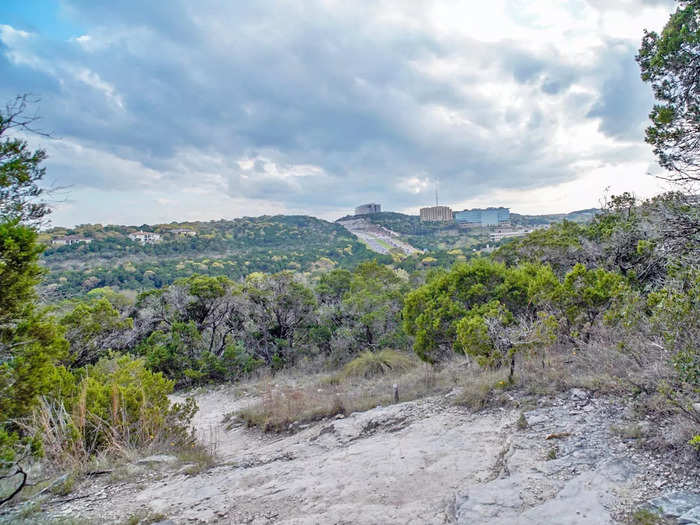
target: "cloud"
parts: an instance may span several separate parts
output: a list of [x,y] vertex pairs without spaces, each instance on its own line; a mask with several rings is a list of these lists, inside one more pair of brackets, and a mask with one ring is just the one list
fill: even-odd
[[625,140],[638,141],[644,137],[643,130],[647,121],[647,114],[653,104],[653,97],[649,89],[639,81],[639,70],[634,58],[636,52],[635,48],[624,43],[616,43],[612,42],[607,45],[609,52],[603,65],[606,78],[602,84],[599,97],[587,116],[591,118],[600,118],[600,129],[608,136]]
[[[512,0],[495,0],[487,5],[466,2],[388,1],[365,3],[319,0],[302,3],[270,1],[223,3],[211,1],[122,2],[118,5],[84,0],[62,0],[62,10],[82,31],[63,41],[8,26],[0,26],[0,74],[10,79],[0,90],[5,99],[25,90],[42,96],[44,120],[59,139],[48,146],[50,174],[76,187],[124,193],[152,190],[163,203],[182,188],[208,195],[217,193],[265,210],[274,202],[279,209],[341,214],[361,201],[381,201],[387,209],[409,209],[432,201],[433,181],[440,181],[441,200],[452,202],[559,185],[584,176],[594,166],[637,163],[642,141],[640,134],[651,100],[632,59],[645,23],[652,18],[662,25],[670,7],[662,2],[628,0],[617,5],[595,1],[544,4]],[[614,36],[608,21],[623,11],[632,20],[634,37]]]

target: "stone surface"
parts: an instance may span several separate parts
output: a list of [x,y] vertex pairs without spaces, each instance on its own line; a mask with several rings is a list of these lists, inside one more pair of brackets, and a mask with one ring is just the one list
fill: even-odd
[[162,455],[154,455],[143,458],[137,461],[138,464],[142,464],[144,465],[148,464],[169,463],[173,463],[177,461],[177,457],[170,455],[160,454]]
[[695,525],[700,524],[700,506],[697,506],[687,511],[677,518],[680,525]]
[[572,399],[580,401],[587,400],[589,396],[587,392],[584,390],[576,388],[570,390],[570,394]]
[[700,523],[700,493],[685,491],[676,491],[648,501],[647,507],[657,509],[665,516],[683,519],[682,523]]
[[[609,430],[622,411],[619,403],[587,396],[584,400],[574,399],[571,391],[524,414],[530,426],[522,430],[516,426],[521,410],[496,408],[474,414],[453,405],[444,396],[387,406],[314,423],[293,434],[268,435],[240,426],[226,427],[224,415],[243,408],[256,399],[251,396],[237,400],[224,389],[198,394],[200,410],[194,421],[201,441],[217,451],[217,466],[191,476],[166,460],[160,468],[143,468],[142,477],[118,483],[99,478],[78,489],[73,502],[50,505],[54,517],[78,517],[103,523],[120,523],[140,511],[162,514],[175,523],[344,524],[453,523],[495,525],[548,523],[577,525],[619,523],[622,510],[630,510],[659,492],[653,484],[663,478],[670,487],[677,487],[666,463],[636,450]],[[562,434],[560,439],[545,440],[549,434]],[[688,513],[695,507],[676,507]]]
[[[542,408],[525,414],[531,425],[505,444],[492,480],[463,490],[455,502],[456,523],[493,525],[512,523],[532,525],[547,523],[566,525],[614,524],[611,510],[616,504],[616,493],[629,490],[642,469],[622,451],[616,453],[609,445],[611,438],[606,426],[600,423],[607,417],[610,407],[598,406],[593,415],[574,422],[566,416],[571,412],[568,406]],[[570,433],[554,444],[543,439],[547,434]],[[556,447],[556,459],[547,460],[548,451]]]

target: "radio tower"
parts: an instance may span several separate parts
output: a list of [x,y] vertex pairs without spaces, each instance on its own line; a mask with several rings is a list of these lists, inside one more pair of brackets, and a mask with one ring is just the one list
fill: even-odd
[[438,205],[438,187],[439,181],[437,178],[435,181],[435,202],[436,202],[435,206],[437,207]]

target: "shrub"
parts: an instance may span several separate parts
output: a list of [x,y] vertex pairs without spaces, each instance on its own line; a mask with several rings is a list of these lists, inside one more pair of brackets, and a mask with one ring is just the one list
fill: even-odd
[[398,372],[403,372],[417,365],[414,359],[407,355],[390,349],[386,349],[376,353],[369,351],[365,351],[359,356],[348,363],[343,370],[343,374],[347,377],[363,377],[368,378],[379,375],[383,375],[391,371]]
[[45,454],[54,465],[75,466],[98,452],[119,453],[132,449],[147,447],[184,446],[193,443],[190,421],[197,409],[196,403],[190,397],[185,403],[172,405],[167,397],[172,391],[174,382],[166,379],[159,373],[153,373],[146,368],[144,360],[125,355],[116,355],[103,358],[95,364],[80,371],[75,392],[72,396],[43,398],[26,427],[28,432],[41,437]]

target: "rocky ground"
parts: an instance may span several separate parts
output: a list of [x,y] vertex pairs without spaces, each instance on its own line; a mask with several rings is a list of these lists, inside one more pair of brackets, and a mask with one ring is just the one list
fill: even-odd
[[312,424],[290,435],[271,435],[223,422],[226,414],[251,401],[250,397],[234,399],[230,390],[220,389],[199,395],[200,410],[196,422],[200,438],[216,448],[217,463],[201,472],[166,455],[135,463],[121,480],[101,476],[81,483],[71,494],[43,504],[45,518],[76,517],[99,523],[123,523],[130,517],[177,523],[322,524],[454,523],[465,524],[593,524],[624,523],[632,510],[654,506],[683,519],[676,523],[700,523],[700,476],[699,464],[678,464],[639,450],[634,441],[610,429],[622,414],[620,403],[575,389],[525,412],[511,408],[491,409],[475,414],[453,404],[451,395],[392,405]]

